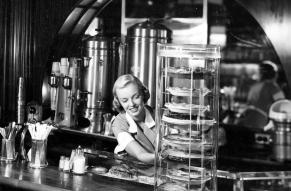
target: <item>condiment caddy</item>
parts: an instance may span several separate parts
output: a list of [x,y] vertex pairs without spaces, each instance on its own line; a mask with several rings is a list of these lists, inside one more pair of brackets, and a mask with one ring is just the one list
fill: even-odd
[[63,171],[64,172],[71,172],[74,174],[78,175],[82,175],[86,173],[87,171],[87,164],[86,166],[87,161],[85,156],[84,153],[84,149],[80,148],[82,147],[80,146],[77,147],[79,148],[72,150],[71,155],[70,157],[61,156],[59,162],[59,170]]

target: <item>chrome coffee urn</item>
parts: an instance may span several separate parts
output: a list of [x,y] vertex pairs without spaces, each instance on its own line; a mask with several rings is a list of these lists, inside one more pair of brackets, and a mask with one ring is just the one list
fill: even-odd
[[163,25],[158,23],[151,20],[147,20],[147,21],[135,24],[127,29],[126,44],[126,55],[125,62],[129,69],[131,73],[140,79],[143,83],[149,90],[151,95],[148,104],[154,108],[155,106],[155,100],[156,68],[156,61],[157,43],[170,43],[172,33],[168,28]]
[[282,100],[277,101],[271,105],[269,112],[269,118],[271,119],[271,123],[273,123],[272,141],[273,157],[275,160],[280,161],[291,161],[291,101],[286,99]]
[[90,122],[90,126],[84,129],[86,131],[92,133],[100,133],[103,131],[102,127],[103,123],[102,119],[103,119],[102,115],[107,112],[111,110],[112,94],[112,87],[117,74],[116,63],[116,54],[118,51],[118,44],[116,38],[108,38],[103,34],[103,30],[98,29],[98,34],[92,37],[90,37],[84,41],[83,50],[84,61],[81,70],[81,82],[80,93],[82,98],[80,102],[81,112],[81,116],[88,119]]

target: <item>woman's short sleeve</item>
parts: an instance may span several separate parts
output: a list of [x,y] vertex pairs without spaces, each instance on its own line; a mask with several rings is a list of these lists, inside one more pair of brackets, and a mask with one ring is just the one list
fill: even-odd
[[128,131],[129,127],[129,125],[127,122],[125,117],[119,114],[115,119],[113,122],[112,127],[113,132],[115,137],[117,138],[118,144],[117,149],[116,147],[116,152],[121,151],[123,151],[130,142],[134,140],[134,139]]

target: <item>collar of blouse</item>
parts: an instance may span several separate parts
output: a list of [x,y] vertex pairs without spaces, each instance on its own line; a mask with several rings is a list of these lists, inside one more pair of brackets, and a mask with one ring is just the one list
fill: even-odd
[[[154,121],[152,116],[148,109],[146,107],[145,109],[145,122],[144,120],[145,125],[149,128],[153,128],[155,125],[155,121]],[[136,123],[128,113],[126,113],[126,116],[125,114],[127,120],[129,124],[129,130],[127,130],[131,133],[136,133],[137,131],[137,125]]]

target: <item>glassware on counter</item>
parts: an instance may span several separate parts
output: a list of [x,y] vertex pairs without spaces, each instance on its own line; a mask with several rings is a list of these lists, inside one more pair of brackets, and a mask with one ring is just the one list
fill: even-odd
[[4,139],[3,137],[2,141],[1,150],[1,161],[10,161],[15,160],[16,155],[15,150],[15,139]]
[[31,157],[30,161],[29,166],[33,168],[41,168],[46,167],[48,163],[47,162],[46,158],[47,148],[47,139],[42,140],[32,139],[32,145],[30,153],[31,151]]
[[42,168],[47,166],[48,164],[46,159],[47,149],[47,139],[51,131],[51,130],[55,129],[55,127],[51,125],[37,122],[38,123],[27,123],[29,133],[30,133],[32,141],[32,146],[30,150],[28,155],[29,161],[30,161],[29,166],[33,168]]
[[157,148],[156,150],[155,191],[168,190],[217,190],[216,164],[218,133],[218,112],[219,90],[219,75],[220,53],[219,47],[214,45],[188,45],[166,44],[158,44],[157,68],[156,101],[156,124],[159,128]]
[[104,114],[103,115],[103,125],[104,135],[107,136],[111,136],[113,135],[112,126],[112,120],[114,116],[110,113],[106,113]]
[[8,126],[2,128],[1,126],[0,131],[0,133],[2,137],[1,152],[1,156],[0,160],[8,162],[13,161],[16,159],[17,155],[15,151],[15,138],[17,134],[21,128],[21,125],[16,125],[16,123],[14,122],[10,122]]

